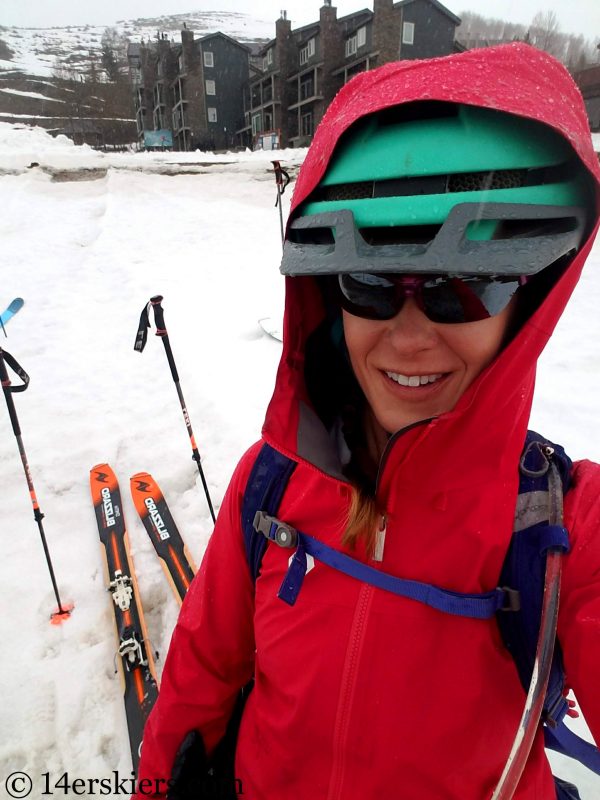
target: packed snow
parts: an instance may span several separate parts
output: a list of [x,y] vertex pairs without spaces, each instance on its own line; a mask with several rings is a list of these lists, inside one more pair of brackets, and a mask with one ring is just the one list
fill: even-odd
[[[0,124],[0,190],[3,278],[0,311],[18,295],[26,304],[7,326],[8,340],[0,340],[32,378],[27,392],[13,395],[62,597],[76,604],[71,619],[56,628],[47,622],[55,602],[8,413],[0,410],[3,557],[0,566],[0,639],[3,643],[0,780],[18,770],[32,775],[37,797],[43,788],[42,773],[85,778],[132,774],[119,675],[115,675],[115,637],[110,598],[106,592],[100,545],[89,490],[89,469],[108,461],[118,476],[151,644],[164,658],[179,609],[129,496],[129,477],[147,469],[158,481],[197,564],[213,529],[162,344],[152,334],[143,355],[132,350],[140,312],[152,294],[164,294],[165,320],[213,502],[218,508],[236,462],[247,447],[259,437],[282,346],[263,332],[257,321],[267,315],[281,320],[284,282],[279,274],[280,228],[271,158],[278,158],[294,175],[304,150],[216,155],[206,153],[102,154],[33,128]],[[600,460],[600,424],[596,407],[600,391],[600,248],[597,243],[572,302],[541,362],[532,426],[564,445],[572,457]],[[583,800],[600,797],[600,778],[560,757],[552,756],[557,773],[580,785]],[[284,212],[289,204],[291,186],[284,196]],[[587,730],[580,719],[573,726],[580,732]]]

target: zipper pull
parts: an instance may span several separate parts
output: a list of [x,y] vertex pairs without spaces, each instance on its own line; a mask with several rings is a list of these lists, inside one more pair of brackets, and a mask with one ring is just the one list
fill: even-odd
[[376,534],[376,541],[373,556],[373,561],[382,562],[384,553],[386,530],[386,516],[382,514],[381,518],[379,528]]

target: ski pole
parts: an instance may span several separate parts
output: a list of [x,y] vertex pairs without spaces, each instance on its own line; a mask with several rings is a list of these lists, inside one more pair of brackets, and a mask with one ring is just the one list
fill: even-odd
[[280,223],[282,244],[283,247],[285,238],[284,234],[283,215],[281,197],[290,181],[289,175],[281,166],[280,161],[272,161],[274,169],[277,188],[277,197],[275,207],[279,206]]
[[[39,507],[23,442],[20,427],[12,394],[25,391],[28,387],[30,378],[13,356],[0,348],[0,378],[14,434],[16,438],[25,474],[33,507],[34,517],[38,527],[55,596],[59,608],[51,614],[51,620],[55,625],[69,617],[73,608],[72,604],[64,606],[61,601],[42,522],[44,516]],[[7,363],[23,383],[17,386],[12,386],[7,369]]]
[[181,388],[178,374],[164,320],[164,311],[161,304],[164,297],[158,295],[151,298],[149,303],[145,306],[140,318],[140,322],[134,347],[135,351],[142,352],[146,344],[147,338],[147,330],[150,326],[149,317],[149,307],[153,308],[156,327],[156,335],[162,338],[163,343],[173,379],[175,384],[192,449],[192,458],[196,462],[202,482],[211,516],[214,524],[216,520],[207,484],[201,464],[201,458],[198,450]]

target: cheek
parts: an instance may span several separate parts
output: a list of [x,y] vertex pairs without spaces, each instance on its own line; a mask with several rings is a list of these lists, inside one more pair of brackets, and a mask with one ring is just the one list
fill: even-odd
[[508,307],[501,313],[486,320],[451,327],[447,326],[445,339],[448,344],[465,364],[470,375],[475,378],[500,352],[505,342],[513,312],[513,305],[512,300]]
[[366,358],[369,351],[375,343],[377,330],[376,327],[372,321],[354,316],[343,310],[343,322],[344,336],[351,362],[355,372],[360,369]]

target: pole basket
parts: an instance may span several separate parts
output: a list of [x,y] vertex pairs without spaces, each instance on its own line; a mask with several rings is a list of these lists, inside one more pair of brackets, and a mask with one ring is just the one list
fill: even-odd
[[56,626],[60,625],[69,619],[71,615],[74,608],[74,603],[69,602],[54,610],[50,616],[50,624]]

